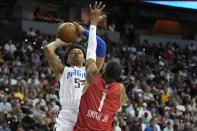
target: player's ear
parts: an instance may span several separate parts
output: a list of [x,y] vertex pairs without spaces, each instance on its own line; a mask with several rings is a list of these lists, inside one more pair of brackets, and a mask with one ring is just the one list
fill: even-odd
[[70,61],[69,56],[66,62],[66,64],[70,64]]
[[85,65],[85,57],[83,60],[83,64]]

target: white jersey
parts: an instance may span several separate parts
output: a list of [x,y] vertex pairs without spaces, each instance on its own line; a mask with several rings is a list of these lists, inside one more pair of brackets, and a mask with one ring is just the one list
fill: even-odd
[[60,88],[59,93],[60,103],[62,107],[62,108],[67,107],[79,108],[80,102],[81,97],[83,88],[84,85],[78,80],[85,80],[86,75],[85,71],[85,67],[83,67],[79,68],[75,66],[73,67],[64,67],[64,70],[62,76],[61,76],[59,81],[60,83]]
[[77,121],[78,114],[79,110],[80,100],[81,100],[82,92],[84,85],[78,81],[81,80],[85,80],[86,73],[85,72],[85,67],[83,67],[79,68],[75,66],[73,67],[64,67],[64,70],[62,75],[59,80],[60,84],[59,97],[62,108],[59,113],[56,120],[55,131],[72,131]]

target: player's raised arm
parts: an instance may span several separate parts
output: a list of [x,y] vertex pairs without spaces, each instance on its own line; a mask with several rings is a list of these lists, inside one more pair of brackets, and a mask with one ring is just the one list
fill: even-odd
[[103,6],[101,1],[97,6],[97,2],[95,2],[95,4],[93,8],[92,8],[90,4],[90,29],[88,43],[87,53],[86,62],[86,81],[87,83],[91,83],[92,81],[99,72],[99,70],[96,65],[96,49],[97,45],[96,34],[96,29],[97,23],[106,17],[105,15],[102,15],[102,10],[103,10],[105,6],[104,4]]
[[56,39],[56,41],[54,41],[47,45],[44,49],[44,53],[46,57],[50,67],[53,71],[57,80],[59,80],[63,72],[64,68],[64,66],[59,58],[60,57],[55,54],[55,50],[59,47],[64,46],[71,44],[72,43],[66,43],[60,40],[61,39]]
[[[96,36],[97,43],[96,54],[96,65],[98,69],[99,73],[104,63],[106,52],[106,44],[104,40],[98,36]],[[87,37],[88,39],[89,37],[89,31],[84,29],[82,26],[75,22],[73,22],[78,30],[79,32],[80,30],[80,37],[83,36]]]

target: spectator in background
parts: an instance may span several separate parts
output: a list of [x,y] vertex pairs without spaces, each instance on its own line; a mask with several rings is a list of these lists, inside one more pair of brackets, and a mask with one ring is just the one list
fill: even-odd
[[25,99],[24,98],[24,94],[20,91],[20,87],[21,88],[23,87],[15,86],[17,87],[13,90],[15,91],[14,95],[15,97],[20,99],[21,100]]
[[173,126],[173,124],[169,121],[168,120],[167,125],[164,129],[163,131],[174,131]]
[[6,120],[0,120],[1,128],[0,126],[0,131],[12,131],[8,126],[8,124]]
[[[3,58],[4,57],[4,51],[3,51],[3,47],[0,45],[0,64],[3,64],[4,63],[4,59]],[[0,71],[1,72],[1,70]],[[1,69],[1,68],[0,68]]]
[[28,37],[29,36],[35,37],[36,35],[36,34],[32,27],[30,27],[27,33]]
[[117,122],[116,119],[113,123],[113,131],[122,131],[120,127],[119,126],[118,120]]
[[15,105],[11,111],[12,116],[14,116],[14,118],[18,121],[22,120],[22,119],[24,115],[21,109],[21,105],[19,103]]
[[153,117],[150,121],[150,124],[146,126],[145,131],[158,131],[158,129],[156,127],[156,122],[154,118]]
[[7,102],[7,97],[6,96],[2,96],[1,99],[2,102],[0,102],[0,111],[7,111],[7,112],[11,111],[12,107],[11,108],[11,103],[9,102]]
[[139,123],[142,129],[142,130],[139,131],[144,131],[146,127],[146,126],[145,122],[144,124],[142,118],[139,118]]
[[50,103],[47,104],[47,110],[46,108],[47,112],[46,110],[46,116],[51,117],[56,116],[57,111],[56,110],[52,104]]
[[40,84],[41,89],[42,88],[48,84],[49,83],[45,76],[45,74],[41,74],[40,77],[40,82],[39,80]]
[[152,112],[152,110],[155,110],[155,113],[158,114],[159,114],[159,111],[154,102],[151,102],[149,108],[148,106],[148,111]]
[[154,101],[154,98],[152,93],[151,92],[151,88],[150,87],[146,85],[144,90],[145,90],[143,97],[143,99],[149,102]]
[[164,92],[161,96],[161,101],[164,102],[168,102],[171,95],[168,93],[167,88],[164,88]]
[[40,59],[39,55],[35,54],[32,56],[32,63],[36,65],[37,66],[41,65],[40,64]]
[[38,7],[36,7],[34,13],[34,20],[39,21],[41,20],[40,8]]
[[138,117],[141,118],[145,118],[143,119],[147,122],[144,124],[148,124],[152,117],[151,113],[149,113],[151,112],[147,110],[147,103],[143,103],[142,105],[142,109],[140,110],[139,111]]
[[130,99],[127,103],[127,106],[126,111],[130,113],[130,114],[133,118],[135,115],[135,111],[132,104],[131,100]]
[[[136,118],[135,117],[132,121],[130,118],[129,122],[130,120],[130,125],[128,127],[127,125],[125,129],[127,130],[125,131],[138,131],[139,123],[138,124],[138,119]],[[140,126],[141,126],[141,125],[140,124]]]
[[162,131],[161,128],[160,124],[160,120],[159,115],[158,117],[154,117],[156,122],[156,128],[158,131]]
[[38,104],[37,102],[33,108],[33,112],[34,116],[40,116],[42,112],[40,105],[40,102],[38,102]]
[[146,111],[143,116],[141,117],[143,120],[143,124],[144,122],[147,126],[149,124],[150,120],[149,118],[148,120],[148,113]]
[[32,76],[32,77],[28,79],[28,83],[29,87],[33,90],[38,89],[40,83],[37,77],[38,76],[33,75],[35,76]]
[[13,55],[15,53],[16,49],[15,43],[14,45],[12,42],[12,40],[9,40],[8,43],[7,42],[4,46],[5,52],[7,54]]
[[196,49],[196,48],[193,43],[191,43],[188,48],[190,51],[195,51]]
[[22,126],[18,126],[17,129],[17,131],[25,131],[23,127]]
[[35,104],[39,102],[41,107],[45,107],[46,105],[46,101],[44,99],[44,93],[41,91],[37,93],[37,97],[35,98],[33,102],[33,106],[37,105]]
[[186,122],[185,126],[183,131],[191,131],[192,130],[191,123],[190,122]]
[[53,16],[52,12],[49,12],[49,18],[52,23],[54,19]]

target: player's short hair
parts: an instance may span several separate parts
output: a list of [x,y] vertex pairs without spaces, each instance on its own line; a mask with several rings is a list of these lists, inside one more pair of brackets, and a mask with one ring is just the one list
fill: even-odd
[[122,68],[121,64],[115,61],[111,60],[109,61],[108,61],[105,68],[105,72],[108,77],[114,80],[118,80],[116,79],[120,78],[120,76],[122,73]]
[[69,46],[66,48],[66,50],[64,56],[64,63],[66,64],[68,57],[69,54],[71,50],[75,48],[80,49],[83,53],[85,60],[86,58],[86,49],[82,46],[78,44],[73,44]]

